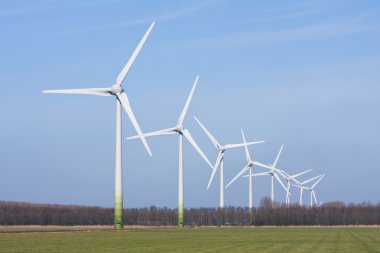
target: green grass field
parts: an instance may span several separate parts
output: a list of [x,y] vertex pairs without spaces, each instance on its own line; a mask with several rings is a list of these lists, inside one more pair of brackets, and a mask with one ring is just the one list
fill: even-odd
[[322,252],[350,252],[354,253],[367,252],[380,252],[380,228],[344,228],[332,227],[330,228],[210,228],[180,229],[147,229],[116,231],[102,231],[80,232],[63,232],[53,233],[45,232],[53,229],[39,229],[40,232],[28,232],[35,229],[0,229],[0,232],[11,231],[25,231],[25,233],[0,233],[0,252],[219,252],[278,252],[282,253],[291,252],[305,252],[309,253]]

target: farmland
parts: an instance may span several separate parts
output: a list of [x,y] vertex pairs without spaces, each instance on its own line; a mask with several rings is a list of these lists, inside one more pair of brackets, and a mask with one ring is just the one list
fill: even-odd
[[97,227],[0,227],[0,252],[137,252],[247,252],[251,251],[260,252],[356,252],[380,252],[380,227],[308,227],[266,228],[262,227],[248,228],[196,228],[186,229],[166,228],[152,229],[137,227],[128,228],[121,231],[115,231],[105,225]]

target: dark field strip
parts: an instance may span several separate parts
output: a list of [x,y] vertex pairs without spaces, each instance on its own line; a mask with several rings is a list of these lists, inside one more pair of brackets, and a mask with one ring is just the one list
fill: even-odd
[[[111,231],[116,231],[112,226],[0,226],[0,234],[15,234],[38,233],[62,233],[66,232],[70,233],[75,232],[88,232]],[[172,229],[177,229],[177,226],[148,227],[146,226],[129,226],[125,228],[124,227],[123,231],[138,230],[154,230],[161,229],[159,230]]]
[[380,252],[380,228],[342,228],[331,227],[333,228],[209,228],[187,229],[145,229],[114,231],[93,231],[89,233],[78,233],[78,231],[59,233],[44,233],[0,234],[0,252],[121,252],[252,252],[277,252],[281,253],[306,252],[350,252],[354,253],[367,252]]

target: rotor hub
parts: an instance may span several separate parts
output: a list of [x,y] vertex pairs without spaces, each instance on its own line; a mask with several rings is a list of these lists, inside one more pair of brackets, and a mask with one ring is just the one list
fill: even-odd
[[182,133],[185,128],[184,129],[183,125],[178,125],[175,130],[176,131]]
[[119,94],[125,91],[124,90],[122,87],[115,84],[115,86],[114,84],[111,88],[111,92],[114,96],[115,95]]

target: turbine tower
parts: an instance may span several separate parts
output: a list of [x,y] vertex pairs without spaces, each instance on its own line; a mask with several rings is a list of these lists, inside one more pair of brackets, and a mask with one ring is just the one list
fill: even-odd
[[218,151],[218,155],[215,164],[213,168],[212,174],[210,178],[208,183],[207,190],[208,190],[211,184],[217,170],[220,168],[220,202],[219,206],[221,214],[221,219],[220,223],[224,226],[224,155],[226,150],[236,148],[247,146],[255,144],[264,143],[264,141],[259,141],[246,143],[232,144],[221,145],[207,129],[200,121],[197,117],[194,117],[197,122],[209,138],[217,150]]
[[270,163],[269,165],[271,168],[269,172],[269,173],[271,176],[271,197],[272,207],[274,204],[274,178],[276,178],[276,179],[285,189],[287,191],[283,184],[281,180],[279,179],[278,174],[280,174],[283,176],[281,171],[279,171],[276,167],[278,161],[284,146],[283,144],[282,144],[278,153],[273,164],[271,165]]
[[[184,120],[187,112],[194,92],[198,82],[199,77],[197,76],[191,90],[185,105],[181,114],[175,127],[170,128],[152,132],[143,134],[144,137],[163,135],[178,134],[179,136],[179,163],[178,186],[178,226],[183,228],[184,222],[184,212],[183,189],[183,138],[184,136],[212,169],[213,167],[208,159],[199,147],[191,135],[188,129],[186,129],[183,125]],[[126,139],[134,139],[139,138],[139,136],[133,136]]]
[[[238,178],[244,173],[248,170],[249,172],[249,208],[251,223],[251,225],[253,221],[252,204],[252,172],[253,166],[258,166],[264,168],[271,169],[271,167],[256,161],[252,161],[247,145],[244,145],[245,149],[246,158],[247,164],[226,186],[225,188],[227,188]],[[247,144],[243,130],[241,128],[241,132],[244,144]]]
[[56,90],[43,90],[44,93],[76,94],[78,94],[105,96],[116,96],[116,123],[115,168],[115,192],[114,215],[114,227],[120,230],[123,226],[122,217],[123,204],[122,189],[122,162],[121,151],[122,147],[121,144],[122,138],[121,127],[121,106],[123,107],[127,114],[138,135],[150,156],[152,156],[151,151],[144,137],[130,105],[129,100],[122,86],[122,83],[149,35],[155,24],[155,22],[153,22],[148,29],[141,40],[128,61],[118,76],[115,82],[111,87],[105,88],[72,89]]

